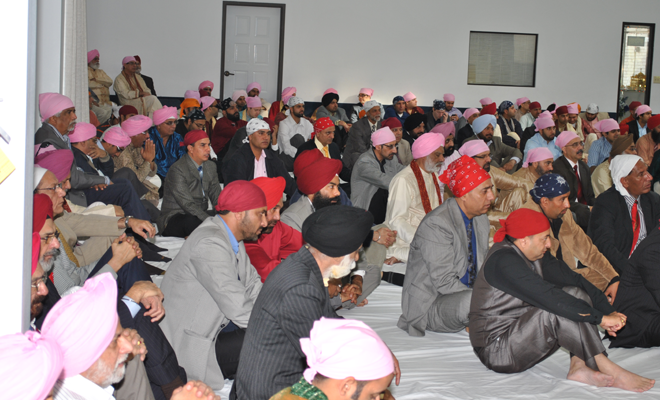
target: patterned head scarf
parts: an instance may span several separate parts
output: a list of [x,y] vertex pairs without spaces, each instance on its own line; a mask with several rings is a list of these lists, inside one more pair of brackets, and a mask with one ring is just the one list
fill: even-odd
[[500,103],[498,110],[500,114],[505,110],[509,109],[514,104],[510,101],[506,100]]
[[203,120],[207,119],[206,118],[204,114],[201,110],[197,109],[196,109],[185,118],[189,121]]
[[433,102],[433,109],[436,110],[440,110],[445,109],[445,102],[442,100],[435,99]]
[[570,192],[570,188],[566,180],[560,175],[551,173],[543,175],[536,180],[534,188],[529,192],[532,198],[535,203],[540,204],[541,198],[546,197],[551,199]]
[[231,107],[231,103],[234,102],[231,97],[229,97],[225,99],[220,103],[220,109],[224,111]]
[[490,178],[490,175],[469,156],[465,155],[450,164],[445,171],[440,177],[440,181],[448,186],[456,198],[461,197],[468,193]]
[[403,97],[401,96],[397,96],[393,98],[392,104],[394,105],[401,101],[405,101]]

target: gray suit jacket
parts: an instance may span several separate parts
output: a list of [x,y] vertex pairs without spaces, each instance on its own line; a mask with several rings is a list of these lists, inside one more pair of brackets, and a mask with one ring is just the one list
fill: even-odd
[[[70,182],[72,189],[68,191],[67,198],[75,204],[86,207],[88,204],[83,190],[88,189],[97,184],[105,184],[105,178],[101,176],[96,176],[91,174],[87,174],[77,168],[74,160],[71,169],[71,178]],[[55,128],[49,124],[44,122],[35,134],[35,144],[50,143],[57,149],[65,149],[71,151],[67,143],[55,134]]]
[[243,242],[239,242],[239,250],[236,255],[231,247],[228,232],[219,216],[207,218],[188,238],[169,267],[161,285],[161,289],[165,297],[164,306],[167,310],[167,314],[160,325],[168,340],[174,349],[180,365],[184,367],[190,380],[202,380],[215,390],[221,390],[224,380],[215,355],[215,343],[218,334],[230,321],[242,328],[246,328],[255,302],[262,286],[261,279],[247,256]]
[[379,188],[389,190],[389,186],[390,182],[395,175],[405,167],[395,159],[391,160],[385,160],[384,173],[380,170],[380,163],[376,158],[373,149],[369,149],[359,157],[353,168],[351,179],[351,200],[354,206],[367,210],[368,209],[372,198]]
[[347,123],[351,123],[345,111],[342,107],[338,107],[337,111],[333,116],[330,112],[326,107],[320,106],[318,109],[316,114],[317,120],[321,118],[327,117],[331,119],[335,124],[340,120]]
[[[466,228],[461,211],[455,198],[451,198],[426,215],[420,224],[411,243],[402,295],[402,314],[397,325],[412,336],[424,336],[427,325],[429,309],[438,296],[470,289],[460,281],[468,269],[468,249]],[[480,269],[488,251],[488,241],[490,228],[487,214],[473,218],[473,228],[475,233],[477,250],[477,268]]]
[[[522,153],[519,149],[509,146],[503,143],[501,138],[494,136],[493,135],[492,142],[489,146],[491,159],[491,166],[499,168],[509,162],[512,157],[518,157],[520,163],[523,159]],[[462,142],[464,143],[470,140],[482,140],[476,134]],[[513,168],[510,173],[516,172]]]
[[281,216],[281,222],[282,222],[297,230],[301,232],[302,230],[302,226],[306,218],[314,212],[313,208],[309,200],[306,195],[302,195],[295,203],[291,204]]
[[[371,147],[371,127],[367,117],[364,117],[354,124],[350,130],[342,161],[347,168],[351,169],[359,157]],[[381,128],[381,121],[378,121],[376,125],[376,130]]]
[[163,200],[161,208],[161,217],[158,223],[160,232],[164,231],[169,220],[173,215],[186,213],[196,216],[203,222],[209,215],[207,212],[209,199],[214,207],[217,203],[218,197],[221,191],[217,174],[217,166],[211,161],[202,162],[203,180],[203,190],[196,164],[189,155],[186,154],[171,166],[165,179]]

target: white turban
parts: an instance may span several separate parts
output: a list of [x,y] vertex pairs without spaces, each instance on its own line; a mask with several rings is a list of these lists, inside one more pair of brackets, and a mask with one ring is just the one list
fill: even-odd
[[260,130],[270,130],[270,127],[267,122],[263,121],[262,119],[256,118],[252,118],[248,123],[246,126],[246,131],[248,136]]
[[33,190],[36,190],[41,180],[45,174],[48,170],[39,166],[35,165],[34,164],[33,171]]
[[304,104],[304,100],[300,97],[296,96],[291,96],[287,102],[287,106],[291,108],[298,104]]
[[364,103],[364,108],[365,112],[369,111],[373,108],[376,107],[380,107],[380,105],[377,101],[373,100],[371,100]]
[[628,176],[638,162],[643,160],[640,156],[634,155],[622,154],[613,158],[610,165],[611,176],[616,190],[623,196],[629,196],[629,194],[621,182],[621,178]]

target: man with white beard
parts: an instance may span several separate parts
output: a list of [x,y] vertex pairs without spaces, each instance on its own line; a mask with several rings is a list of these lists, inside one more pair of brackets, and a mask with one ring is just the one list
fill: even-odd
[[95,93],[99,99],[98,104],[93,104],[92,109],[101,124],[107,121],[112,116],[112,103],[109,97],[109,87],[113,85],[113,81],[100,67],[100,58],[99,51],[95,49],[87,52],[88,72],[88,88]]
[[355,266],[362,243],[372,241],[371,229],[374,219],[369,212],[355,207],[336,205],[317,210],[306,219],[302,227],[302,234],[305,245],[296,253],[290,255],[268,276],[252,309],[231,396],[232,399],[268,399],[275,393],[298,382],[306,366],[305,355],[299,346],[299,339],[307,336],[315,321],[322,317],[338,318],[331,303],[327,287],[329,279],[345,277]]

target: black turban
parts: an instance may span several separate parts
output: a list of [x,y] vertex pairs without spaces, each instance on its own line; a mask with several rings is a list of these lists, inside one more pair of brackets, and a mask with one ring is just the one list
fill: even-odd
[[328,93],[322,97],[322,103],[324,107],[326,107],[334,100],[335,100],[339,101],[339,97],[338,94],[332,93]]
[[225,111],[229,108],[230,108],[230,103],[234,102],[233,101],[231,97],[228,97],[220,102],[220,110]]
[[404,129],[409,132],[413,131],[416,128],[425,120],[425,114],[415,113],[409,116],[408,116],[404,122]]
[[358,250],[370,233],[373,223],[373,217],[371,213],[360,208],[342,205],[335,205],[322,208],[309,216],[304,222],[302,228],[303,240],[324,254],[330,257],[341,257]]
[[203,112],[199,109],[195,109],[185,118],[190,121],[201,120],[205,120],[206,118]]

